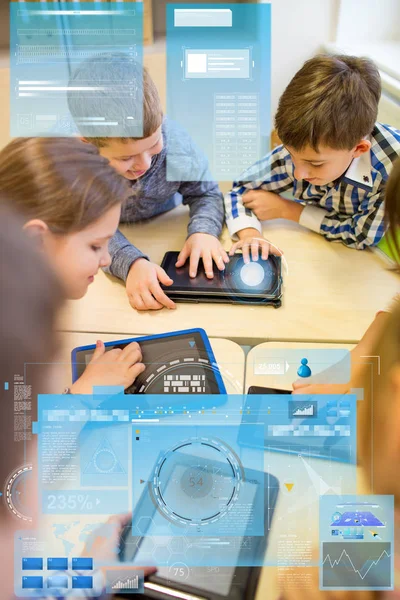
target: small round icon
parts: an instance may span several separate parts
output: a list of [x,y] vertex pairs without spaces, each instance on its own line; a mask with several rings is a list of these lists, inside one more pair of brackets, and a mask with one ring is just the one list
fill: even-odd
[[302,358],[301,360],[301,364],[298,369],[296,374],[300,377],[305,378],[310,377],[312,373],[310,368],[308,365],[308,359],[306,358]]
[[168,570],[168,574],[172,581],[178,581],[176,580],[185,581],[189,577],[190,571],[189,566],[182,562],[176,562],[171,565]]
[[240,271],[240,276],[244,284],[250,287],[254,287],[260,285],[264,279],[264,270],[260,263],[256,262],[249,262],[251,263],[244,264]]

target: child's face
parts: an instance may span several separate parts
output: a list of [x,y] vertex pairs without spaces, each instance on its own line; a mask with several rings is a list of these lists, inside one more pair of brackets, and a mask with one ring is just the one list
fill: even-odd
[[353,159],[359,156],[370,149],[371,143],[367,140],[363,140],[351,150],[337,150],[329,147],[321,146],[317,152],[308,146],[300,151],[297,151],[287,145],[286,148],[290,154],[295,168],[294,175],[297,180],[304,180],[314,185],[325,185],[334,181],[345,173]]
[[146,138],[138,140],[130,140],[123,142],[115,139],[111,139],[107,146],[99,149],[100,154],[109,159],[111,166],[121,175],[130,180],[135,180],[141,177],[151,166],[152,157],[160,153],[163,147],[163,139],[161,125],[155,133]]
[[114,235],[119,223],[121,207],[118,203],[94,223],[81,231],[66,235],[56,235],[48,231],[42,236],[44,249],[60,278],[69,299],[79,299],[85,295],[89,286],[93,281],[96,274],[100,268],[109,265],[111,261],[108,249],[109,239]]

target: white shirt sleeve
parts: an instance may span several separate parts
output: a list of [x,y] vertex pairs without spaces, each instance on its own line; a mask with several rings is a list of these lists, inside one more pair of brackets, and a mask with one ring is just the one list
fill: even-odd
[[309,229],[317,233],[321,233],[321,225],[324,218],[329,212],[324,209],[316,206],[308,205],[304,207],[304,208],[300,216],[299,223],[300,225]]

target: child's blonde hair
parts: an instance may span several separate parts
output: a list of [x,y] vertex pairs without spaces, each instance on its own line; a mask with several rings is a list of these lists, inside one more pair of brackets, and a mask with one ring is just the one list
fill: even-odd
[[[147,138],[154,134],[161,125],[163,118],[163,112],[157,88],[146,68],[132,59],[129,55],[119,52],[110,52],[96,55],[85,60],[74,70],[69,83],[70,88],[67,93],[68,105],[72,116],[82,136],[99,148],[105,146],[114,139],[123,142]],[[94,116],[106,118],[109,124],[106,128],[94,120]],[[138,128],[138,114],[141,114],[142,129],[140,134],[133,134],[133,130]],[[92,86],[97,89],[92,92],[87,90],[87,86]],[[85,90],[80,90],[80,86],[85,86]]]
[[0,195],[28,219],[38,218],[44,221],[53,233],[64,234],[82,230],[94,222],[115,205],[124,201],[131,193],[125,179],[118,175],[108,162],[93,145],[84,142],[77,138],[17,138],[10,142],[0,153]]

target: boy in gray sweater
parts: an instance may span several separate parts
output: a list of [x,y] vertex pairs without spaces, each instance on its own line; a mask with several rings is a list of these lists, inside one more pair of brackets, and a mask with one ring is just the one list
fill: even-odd
[[[175,266],[182,266],[188,258],[190,262],[189,272],[191,277],[196,277],[199,260],[202,258],[207,277],[213,278],[213,261],[221,271],[229,259],[219,240],[224,218],[223,198],[217,184],[209,179],[207,159],[195,146],[189,135],[174,123],[164,118],[158,93],[154,83],[145,69],[141,70],[127,55],[116,53],[86,60],[78,67],[72,76],[68,93],[69,108],[81,135],[99,148],[99,153],[109,159],[111,164],[120,174],[131,182],[132,195],[122,208],[121,222],[135,222],[150,218],[171,209],[179,202],[189,206],[188,236]],[[153,262],[138,248],[131,244],[121,232],[117,231],[109,246],[112,262],[106,271],[126,282],[126,288],[130,304],[138,310],[175,308],[174,302],[165,295],[159,284],[171,285],[172,281],[161,267]],[[143,104],[143,135],[137,138],[127,119],[133,114],[138,114],[138,98]],[[168,181],[167,176],[167,151],[169,143],[180,150],[168,165]],[[99,127],[99,116],[106,116],[106,121],[116,125],[107,127],[107,138]],[[107,79],[120,94],[110,95],[110,87],[106,86],[104,91],[95,85]],[[134,80],[138,83],[138,94],[126,94],[127,83]],[[88,82],[96,90],[92,93],[86,91]],[[171,181],[174,170],[174,164],[176,169],[176,181]],[[84,82],[86,90],[78,91]]]

